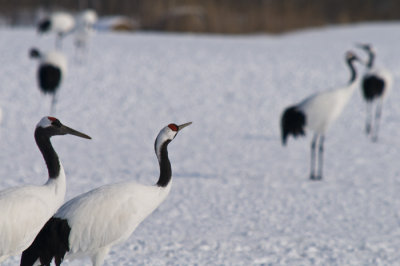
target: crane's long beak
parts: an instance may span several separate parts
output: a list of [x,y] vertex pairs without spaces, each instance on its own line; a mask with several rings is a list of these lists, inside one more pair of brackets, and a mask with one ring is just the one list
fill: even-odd
[[184,128],[192,124],[192,122],[189,122],[178,126],[178,131],[179,131]]
[[91,139],[91,137],[85,134],[73,129],[66,126],[62,125],[62,129],[63,133],[68,134],[74,135],[80,137],[88,139]]

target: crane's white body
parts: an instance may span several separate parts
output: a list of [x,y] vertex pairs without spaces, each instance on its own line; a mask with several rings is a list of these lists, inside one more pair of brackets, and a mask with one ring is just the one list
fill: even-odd
[[49,19],[51,20],[51,24],[50,31],[52,31],[59,34],[66,34],[70,32],[74,29],[75,25],[75,20],[73,16],[68,13],[64,12],[56,12],[52,14],[51,14]]
[[61,207],[54,216],[63,219],[67,219],[71,230],[69,237],[69,242],[71,250],[66,254],[66,258],[75,258],[85,256],[91,256],[94,265],[101,265],[111,246],[115,245],[124,241],[131,235],[138,225],[164,201],[170,190],[171,182],[164,188],[157,186],[147,186],[132,182],[108,185],[95,189],[70,200]]
[[31,244],[39,231],[47,221],[57,210],[62,204],[64,200],[66,189],[66,182],[64,170],[60,162],[61,169],[59,176],[55,179],[49,179],[43,186],[25,186],[7,189],[0,192],[0,262],[10,256],[19,254]]
[[77,22],[77,27],[81,27],[92,28],[97,21],[98,19],[97,13],[93,10],[89,9],[80,13],[76,20]]
[[342,111],[351,97],[357,86],[356,82],[350,83],[350,87],[346,87],[335,89],[325,91],[317,93],[307,98],[301,102],[297,105],[298,109],[304,112],[306,116],[306,127],[314,132],[314,133],[322,135],[326,133],[329,128],[342,112]]

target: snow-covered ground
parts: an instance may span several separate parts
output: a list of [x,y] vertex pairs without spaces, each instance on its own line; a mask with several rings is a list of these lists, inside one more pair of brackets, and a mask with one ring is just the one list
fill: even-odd
[[[154,184],[158,177],[158,167],[153,147],[154,140],[160,129],[171,122],[180,123],[193,121],[193,125],[182,131],[168,148],[173,170],[173,187],[167,200],[142,223],[127,242],[112,249],[104,265],[400,265],[400,169],[398,161],[400,154],[400,97],[398,87],[400,83],[400,23],[378,23],[316,29],[275,36],[264,35],[236,36],[184,35],[149,33],[104,33],[95,35],[86,63],[76,64],[71,39],[65,38],[64,51],[69,58],[69,73],[60,91],[56,115],[63,123],[92,136],[92,141],[66,136],[53,138],[53,143],[64,165],[67,176],[67,199],[101,185],[131,179],[146,184]],[[54,36],[37,36],[34,29],[18,29],[0,28],[0,106],[4,112],[0,128],[0,189],[29,183],[40,184],[46,181],[47,170],[33,138],[34,125],[50,110],[50,99],[41,95],[36,86],[36,63],[28,58],[28,50],[33,46],[44,49],[54,48]],[[377,63],[391,70],[394,76],[394,87],[384,107],[379,143],[371,143],[364,134],[365,106],[359,91],[355,93],[341,116],[328,133],[325,145],[325,178],[318,183],[308,180],[310,135],[296,141],[291,138],[285,149],[280,142],[279,122],[282,109],[315,92],[347,84],[349,71],[344,61],[344,53],[350,49],[366,59],[365,53],[353,47],[356,42],[371,42],[377,49]],[[66,261],[63,265],[91,265],[87,261]],[[2,265],[17,265],[20,257],[12,257]]]

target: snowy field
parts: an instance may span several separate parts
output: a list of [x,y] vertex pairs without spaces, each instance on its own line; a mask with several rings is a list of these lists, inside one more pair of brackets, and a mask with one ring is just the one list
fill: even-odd
[[[263,35],[234,36],[144,33],[100,33],[94,36],[90,53],[84,63],[75,63],[72,38],[65,38],[63,50],[69,58],[69,72],[61,88],[55,116],[65,124],[90,135],[91,141],[69,136],[53,138],[53,143],[65,167],[67,178],[66,200],[91,189],[109,183],[132,180],[147,184],[155,184],[159,171],[153,147],[154,140],[160,129],[171,122],[180,123],[193,121],[193,125],[182,131],[168,148],[174,174],[171,194],[160,207],[142,223],[127,242],[112,249],[104,265],[400,265],[400,115],[400,49],[400,23],[379,23],[316,29],[275,36]],[[3,111],[3,120],[0,126],[0,189],[31,183],[40,184],[46,182],[47,170],[33,137],[35,125],[50,109],[50,98],[41,95],[36,85],[36,62],[28,59],[28,50],[33,46],[46,50],[54,47],[54,36],[38,36],[34,29],[18,29],[0,28],[0,105]],[[315,92],[347,84],[350,72],[344,61],[345,52],[351,49],[365,59],[367,54],[353,47],[356,42],[371,42],[377,50],[377,63],[393,71],[394,87],[384,107],[379,143],[371,143],[364,134],[365,107],[360,91],[356,91],[341,116],[328,133],[325,145],[325,175],[322,181],[309,181],[309,154],[311,135],[293,142],[292,137],[285,149],[280,142],[279,119],[284,108]],[[63,265],[90,265],[89,260],[81,261],[66,261]],[[3,265],[19,265],[19,256],[5,261]]]

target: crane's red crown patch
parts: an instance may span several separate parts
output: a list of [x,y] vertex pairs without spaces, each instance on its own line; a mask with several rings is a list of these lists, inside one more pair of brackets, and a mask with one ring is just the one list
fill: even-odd
[[168,126],[171,130],[176,131],[178,131],[178,126],[175,124],[169,124]]

